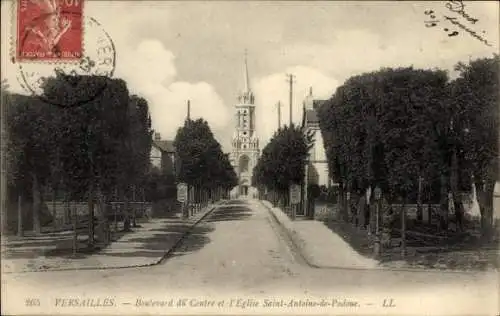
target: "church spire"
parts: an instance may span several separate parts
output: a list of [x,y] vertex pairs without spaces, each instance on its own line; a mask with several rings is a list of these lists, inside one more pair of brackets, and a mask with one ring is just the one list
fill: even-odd
[[238,97],[239,102],[243,103],[244,104],[254,104],[254,96],[252,91],[251,90],[249,77],[248,70],[247,55],[247,51],[245,48],[244,61],[244,73],[243,71],[244,79],[244,86]]
[[249,76],[248,72],[247,55],[248,54],[247,49],[245,49],[244,58],[244,93],[247,94],[251,91],[250,88]]

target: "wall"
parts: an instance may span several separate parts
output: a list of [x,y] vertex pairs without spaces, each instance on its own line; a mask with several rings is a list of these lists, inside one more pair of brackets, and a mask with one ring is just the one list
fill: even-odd
[[328,165],[326,161],[326,155],[323,142],[321,131],[317,128],[313,127],[314,133],[314,145],[310,151],[310,158],[316,170],[318,177],[318,185],[323,185],[328,186],[329,181],[328,172]]
[[175,154],[174,153],[170,153],[164,152],[161,159],[161,167],[163,172],[166,173],[170,174],[174,174],[175,156]]
[[158,168],[161,168],[161,163],[162,163],[161,159],[162,159],[161,151],[157,148],[154,146],[152,146],[151,149],[150,160],[152,165]]

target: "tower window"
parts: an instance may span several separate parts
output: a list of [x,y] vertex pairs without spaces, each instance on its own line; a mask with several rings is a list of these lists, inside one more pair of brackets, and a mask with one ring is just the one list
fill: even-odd
[[245,145],[243,145],[243,149],[246,149],[248,147]]
[[247,135],[247,132],[243,132],[243,135]]

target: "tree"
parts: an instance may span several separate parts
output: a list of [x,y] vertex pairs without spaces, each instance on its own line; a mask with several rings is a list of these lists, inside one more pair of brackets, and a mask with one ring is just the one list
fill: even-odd
[[480,207],[481,215],[482,233],[485,238],[490,237],[492,231],[493,211],[493,197],[494,185],[498,178],[498,152],[499,136],[498,132],[499,120],[499,73],[500,58],[498,54],[492,57],[473,60],[469,64],[459,63],[455,67],[459,73],[459,77],[450,83],[451,97],[450,107],[453,113],[452,120],[456,152],[457,168],[463,171],[457,176],[463,187],[467,185],[472,176],[478,192],[478,200]]
[[11,95],[7,107],[7,123],[8,135],[7,153],[9,164],[9,171],[8,176],[10,185],[20,194],[33,201],[33,229],[36,234],[41,232],[40,214],[43,204],[43,191],[50,178],[50,169],[46,167],[51,165],[51,150],[56,144],[56,140],[53,136],[52,123],[56,118],[54,108],[37,98],[31,96],[15,95]]
[[[362,192],[368,188],[378,186],[382,188],[386,197],[391,201],[398,197],[408,199],[415,190],[418,177],[422,176],[430,182],[436,177],[436,170],[447,170],[440,167],[446,167],[441,158],[438,136],[435,131],[435,126],[442,126],[448,119],[443,109],[447,74],[442,71],[420,70],[411,68],[385,69],[352,77],[345,82],[328,101],[319,108],[320,127],[323,137],[331,177],[340,183],[341,202],[345,200],[345,190]],[[346,208],[342,207],[345,216]]]
[[131,125],[129,95],[126,83],[122,80],[96,76],[79,76],[78,82],[89,88],[105,86],[94,98],[83,103],[78,102],[78,97],[82,92],[75,91],[71,81],[65,75],[60,74],[48,80],[44,88],[45,99],[58,100],[61,105],[67,102],[73,104],[77,102],[78,106],[58,107],[59,114],[55,123],[54,133],[58,143],[54,146],[58,153],[61,167],[64,172],[61,176],[61,180],[70,199],[87,198],[89,207],[89,245],[93,245],[94,227],[94,203],[96,199],[96,194],[110,196],[114,188],[119,187],[122,198],[126,195],[130,182],[130,167],[133,162],[133,151],[131,147]]
[[[89,210],[89,245],[93,246],[94,230],[94,205],[97,198],[99,206],[114,193],[114,189],[118,188],[128,210],[128,200],[131,188],[141,184],[149,170],[149,156],[151,145],[151,123],[147,101],[139,96],[130,96],[125,82],[120,79],[112,79],[100,76],[69,76],[59,73],[45,82],[43,96],[37,97],[33,96],[11,95],[8,99],[7,125],[10,136],[7,150],[9,159],[9,182],[14,189],[33,200],[34,231],[40,232],[40,210],[43,204],[43,193],[48,188],[63,190],[67,201],[87,199]],[[55,104],[46,102],[51,99]]]
[[174,144],[177,156],[176,179],[180,182],[185,182],[198,193],[196,199],[200,199],[199,193],[199,189],[203,189],[201,194],[205,194],[219,187],[221,187],[227,190],[237,184],[237,177],[230,163],[228,155],[223,153],[220,145],[214,137],[207,122],[201,118],[197,120],[186,120],[184,126],[178,129]]
[[[151,151],[152,141],[152,135],[151,122],[149,112],[148,102],[143,98],[133,94],[130,98],[129,118],[131,123],[131,151],[133,155],[132,159],[133,163],[129,167],[130,175],[129,179],[134,191],[134,195],[137,196],[137,188],[141,187],[146,181],[147,174],[149,173],[150,163],[149,156]],[[135,213],[134,210],[133,222],[133,226],[137,227]]]
[[306,134],[303,128],[291,125],[279,129],[264,148],[262,154],[254,168],[252,182],[258,186],[262,186],[270,190],[277,192],[281,197],[286,199],[290,184],[303,184],[305,175],[305,167],[309,151],[313,144],[312,134]]

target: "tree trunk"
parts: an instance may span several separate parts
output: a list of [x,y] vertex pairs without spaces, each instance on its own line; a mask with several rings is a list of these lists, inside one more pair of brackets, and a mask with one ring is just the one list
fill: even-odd
[[339,208],[339,213],[338,215],[340,220],[345,221],[347,221],[348,215],[348,208],[346,196],[346,189],[343,182],[339,182],[339,198],[340,204],[339,202],[340,207]]
[[206,207],[206,203],[207,201],[206,196],[206,192],[204,188],[202,188],[201,191],[201,197],[202,201],[201,205],[200,210]]
[[118,216],[117,211],[118,213],[118,207],[121,207],[121,204],[117,204],[115,203],[110,205],[112,205],[112,207],[114,215],[114,232],[116,233],[118,230]]
[[455,150],[452,157],[452,165],[450,179],[450,186],[452,197],[452,201],[454,209],[454,213],[456,218],[457,229],[462,230],[463,228],[462,222],[464,210],[463,205],[461,201],[461,197],[459,196],[458,183],[459,179],[458,166],[458,159]]
[[40,216],[41,204],[42,203],[41,199],[40,188],[38,180],[38,178],[34,173],[32,176],[32,183],[33,205],[33,232],[36,234],[40,234],[41,232]]
[[427,185],[428,190],[427,197],[427,213],[428,217],[427,222],[428,220],[428,225],[431,225],[432,223],[432,185],[429,183],[428,187]]
[[53,188],[52,205],[52,221],[54,232],[57,228],[57,224],[56,217],[57,219],[56,207],[57,189],[55,188]]
[[417,219],[420,223],[423,219],[423,215],[422,196],[422,182],[423,180],[421,176],[419,176],[418,179],[418,184],[417,203]]
[[478,201],[480,209],[481,215],[481,234],[482,238],[486,241],[490,240],[492,236],[493,220],[493,205],[494,191],[495,181],[488,181],[482,185],[476,185],[481,188],[478,191]]
[[193,188],[192,186],[188,186],[188,189],[186,201],[184,207],[185,205],[185,216],[186,218],[190,218],[192,214],[192,210],[194,206],[193,195]]
[[17,234],[20,238],[21,237],[24,235],[23,224],[23,220],[22,201],[22,197],[20,194],[18,197],[18,219],[18,225]]
[[119,200],[118,188],[114,188],[114,192],[112,196],[112,202],[114,202],[115,203],[110,203],[113,210],[114,220],[113,219],[114,225],[114,232],[115,234],[118,230],[118,208],[121,207],[121,202],[117,200]]
[[457,228],[460,232],[464,230],[464,214],[465,212],[463,204],[460,196],[458,193],[455,195],[453,195],[453,200],[454,205],[456,222]]
[[73,223],[73,256],[76,256],[78,249],[78,233],[77,229],[78,217],[77,210],[75,202],[70,202],[70,206],[72,203],[73,213],[72,217]]
[[123,231],[126,232],[130,232],[131,230],[130,211],[130,207],[129,200],[127,192],[124,192],[122,189],[122,198],[124,209],[124,226]]
[[141,215],[142,213],[144,217],[146,214],[146,199],[145,190],[146,189],[142,188],[141,193],[142,206],[142,210]]
[[63,221],[65,225],[70,223],[71,213],[70,203],[69,198],[69,194],[67,193],[65,193],[64,208]]
[[101,187],[99,184],[96,191],[97,205],[99,216],[100,225],[98,226],[100,227],[99,231],[100,235],[99,239],[104,245],[108,245],[110,240],[109,227],[106,201],[101,189]]
[[134,184],[133,191],[133,200],[134,204],[132,216],[132,227],[137,227],[136,216],[136,208],[137,204],[136,197],[136,187]]
[[441,184],[440,193],[440,228],[445,231],[447,231],[448,227],[448,220],[449,216],[448,215],[449,211],[448,206],[449,208],[449,193],[447,184],[446,177],[445,175],[441,175],[440,179]]
[[404,258],[405,258],[406,254],[406,210],[405,206],[406,204],[407,198],[405,197],[402,204],[403,204],[401,208],[401,257]]
[[94,200],[95,197],[94,186],[92,182],[89,187],[88,202],[87,200],[88,206],[88,247],[90,248],[94,246]]

